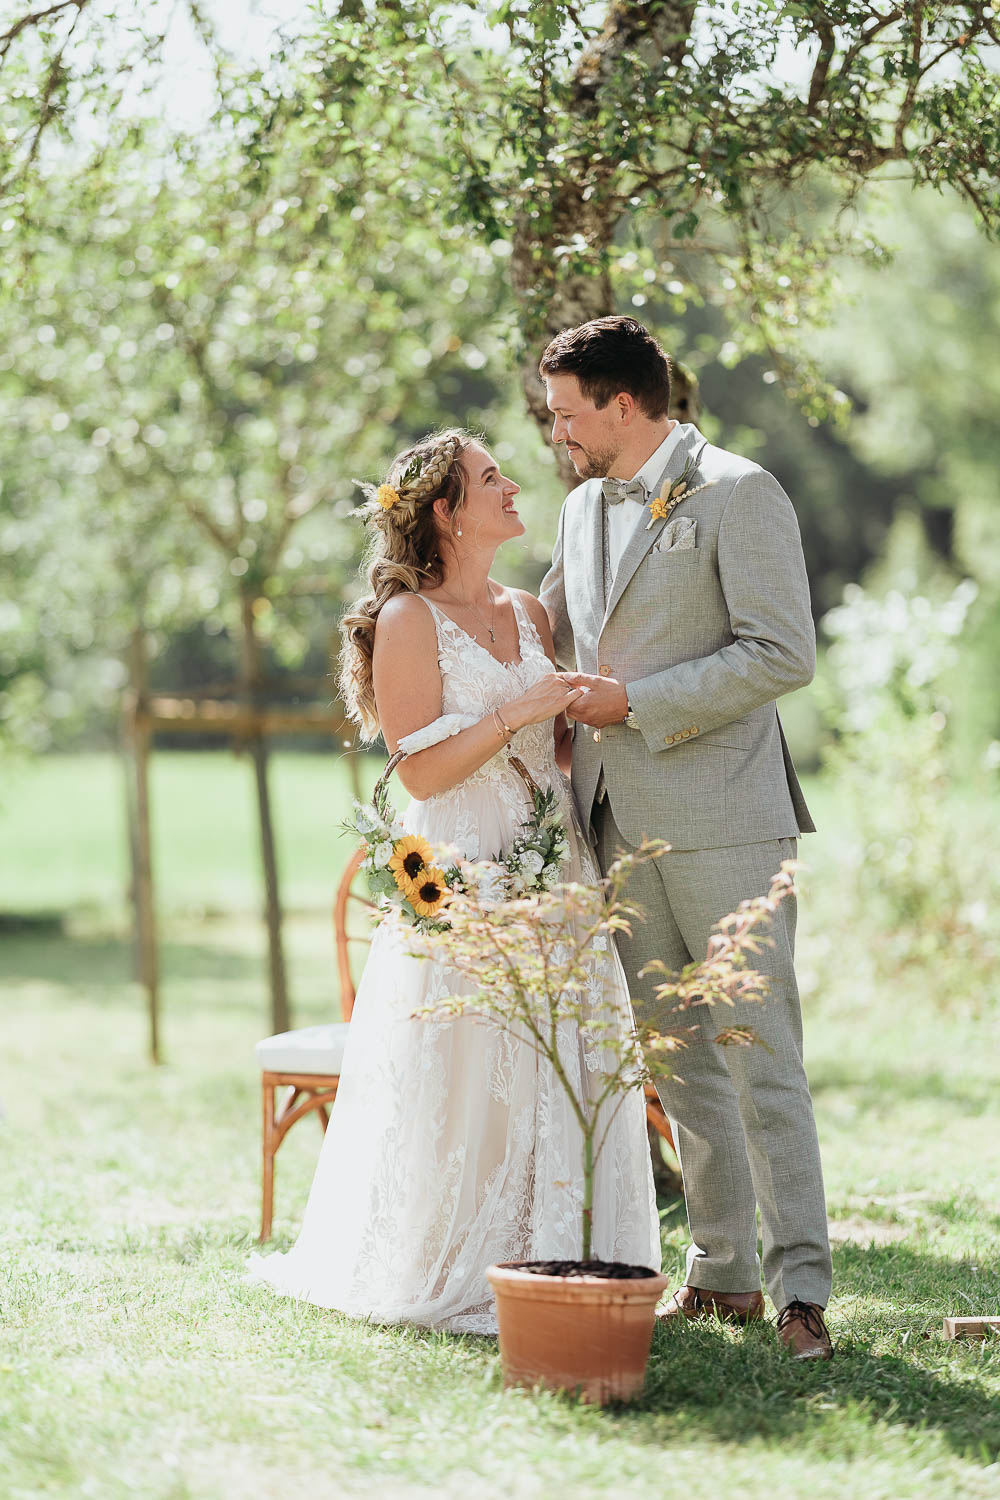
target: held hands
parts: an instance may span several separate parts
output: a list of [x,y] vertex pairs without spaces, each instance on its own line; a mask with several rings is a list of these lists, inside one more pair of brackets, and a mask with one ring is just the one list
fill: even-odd
[[595,728],[602,728],[608,725],[623,723],[628,711],[628,699],[626,689],[622,683],[609,677],[570,672],[560,674],[567,685],[582,689],[581,696],[566,709],[569,718]]
[[569,710],[569,706],[583,694],[584,687],[569,683],[562,674],[549,674],[539,680],[525,694],[505,705],[500,711],[505,722],[514,730],[530,724],[543,722]]

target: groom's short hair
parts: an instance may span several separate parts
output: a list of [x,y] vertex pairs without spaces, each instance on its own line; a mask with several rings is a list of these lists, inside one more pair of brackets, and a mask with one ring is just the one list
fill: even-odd
[[608,316],[562,331],[549,344],[540,360],[539,371],[542,376],[562,373],[576,375],[582,394],[601,410],[622,390],[631,395],[646,417],[655,420],[664,419],[669,413],[671,387],[669,357],[644,326],[628,316]]

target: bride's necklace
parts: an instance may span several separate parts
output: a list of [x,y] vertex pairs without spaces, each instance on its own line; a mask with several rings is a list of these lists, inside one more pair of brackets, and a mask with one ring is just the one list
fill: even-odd
[[495,644],[495,601],[488,580],[487,590],[491,606],[491,619],[488,623],[479,610],[470,603],[459,599],[448,591],[444,591],[446,596],[461,607],[467,608],[477,617],[489,634],[491,642]]

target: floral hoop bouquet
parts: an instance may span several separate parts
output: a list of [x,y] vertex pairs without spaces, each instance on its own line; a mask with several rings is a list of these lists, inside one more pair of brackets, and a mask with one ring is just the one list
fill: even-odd
[[369,804],[356,802],[346,828],[362,836],[364,852],[361,868],[381,918],[393,912],[406,924],[422,931],[441,932],[449,926],[445,909],[454,895],[474,892],[488,905],[554,888],[569,847],[565,825],[554,792],[539,787],[518,757],[510,755],[508,760],[524,781],[531,798],[531,812],[506,854],[473,864],[446,848],[435,848],[419,835],[408,834],[389,799],[387,785],[391,772],[408,751],[400,750],[390,759]]

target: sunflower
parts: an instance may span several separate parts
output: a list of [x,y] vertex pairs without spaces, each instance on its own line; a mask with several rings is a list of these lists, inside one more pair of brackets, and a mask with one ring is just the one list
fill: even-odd
[[418,836],[404,836],[395,843],[393,853],[388,863],[398,887],[409,897],[414,882],[431,863],[433,856],[430,846],[424,839]]
[[435,868],[430,867],[423,870],[411,885],[408,896],[416,914],[421,917],[434,917],[451,897],[443,872]]

